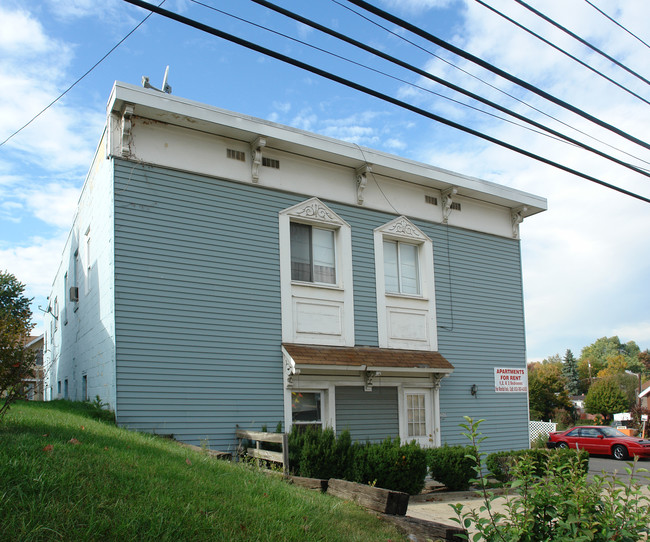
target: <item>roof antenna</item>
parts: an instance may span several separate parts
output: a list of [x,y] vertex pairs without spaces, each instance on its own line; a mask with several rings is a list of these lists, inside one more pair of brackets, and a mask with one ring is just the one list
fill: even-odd
[[164,78],[163,80],[162,89],[159,89],[153,86],[149,83],[149,76],[142,76],[142,86],[145,88],[151,89],[169,94],[172,92],[172,87],[167,83],[168,79],[169,66],[167,66],[165,70]]

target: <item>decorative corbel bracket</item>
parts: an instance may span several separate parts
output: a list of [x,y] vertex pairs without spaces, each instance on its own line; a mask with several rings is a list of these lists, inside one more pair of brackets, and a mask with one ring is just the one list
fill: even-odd
[[134,113],[134,104],[127,103],[122,107],[121,118],[121,154],[123,157],[127,157],[131,156],[132,126],[132,117]]
[[263,136],[258,136],[255,141],[251,143],[252,163],[252,183],[259,183],[259,172],[262,162],[262,151],[266,144],[266,140]]
[[284,373],[286,385],[287,389],[288,388],[292,387],[294,383],[293,381],[293,377],[300,374],[300,370],[296,368],[295,362],[286,352],[283,356],[284,360]]
[[377,371],[367,370],[364,373],[364,391],[371,392],[373,387],[373,381],[376,376],[381,376],[381,372]]
[[452,209],[453,200],[454,196],[458,193],[458,187],[452,187],[442,191],[441,195],[442,203],[443,223],[448,223],[448,219]]
[[441,384],[441,382],[445,375],[444,374],[436,373],[432,373],[431,376],[432,382],[434,389],[439,389]]
[[523,213],[527,211],[527,206],[522,206],[520,207],[511,209],[512,236],[516,239],[519,238],[519,225],[523,222],[524,218]]
[[357,201],[358,205],[362,205],[364,201],[363,193],[366,187],[368,179],[368,174],[372,173],[372,169],[369,164],[365,164],[356,170],[355,172],[357,191]]

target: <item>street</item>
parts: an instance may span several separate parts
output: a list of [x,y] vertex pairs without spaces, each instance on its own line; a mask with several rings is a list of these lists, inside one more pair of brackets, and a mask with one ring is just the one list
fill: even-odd
[[[618,461],[607,456],[595,455],[591,455],[589,462],[589,474],[590,480],[595,475],[602,475],[603,471],[607,475],[614,475],[622,481],[626,482],[630,479],[626,469],[631,461]],[[640,472],[635,477],[638,483],[645,485],[649,485],[650,472]],[[636,470],[643,469],[650,471],[650,459],[640,459],[637,463]]]

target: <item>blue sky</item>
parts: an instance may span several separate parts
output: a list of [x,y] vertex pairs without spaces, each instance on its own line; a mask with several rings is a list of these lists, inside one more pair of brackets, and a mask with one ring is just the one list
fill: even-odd
[[[643,350],[650,347],[650,205],[595,185],[336,84],[153,14],[150,19],[52,108],[0,148],[0,267],[16,274],[33,298],[37,331],[43,331],[39,304],[44,307],[83,182],[105,121],[105,106],[114,80],[138,85],[145,74],[158,87],[168,66],[174,95],[346,140],[547,197],[550,211],[527,219],[521,226],[528,355],[532,361],[571,349],[576,353],[599,337],[617,335],[624,341],[635,340]],[[4,140],[73,83],[147,15],[120,0],[3,0],[0,4],[0,141]],[[247,0],[209,0],[205,3],[406,81],[392,79],[231,18],[188,0],[166,0],[164,7],[341,75],[625,188],[650,197],[650,180],[592,155],[438,97],[408,83],[448,95],[448,91],[274,13]],[[650,107],[545,46],[471,0],[371,0],[379,6],[597,116],[642,139],[650,122]],[[346,8],[368,15],[347,2],[280,0],[276,3],[546,123],[555,122],[435,57],[433,53],[566,123],[643,160],[650,161],[650,152],[599,129],[385,22],[392,35]],[[532,5],[650,79],[650,50],[599,14],[583,0],[529,1]],[[649,87],[546,24],[510,0],[491,0],[487,2],[644,96],[650,97]],[[592,1],[649,43],[650,4],[645,0],[617,2]],[[634,160],[573,131],[572,136],[622,157]],[[423,49],[401,40],[405,36]]]

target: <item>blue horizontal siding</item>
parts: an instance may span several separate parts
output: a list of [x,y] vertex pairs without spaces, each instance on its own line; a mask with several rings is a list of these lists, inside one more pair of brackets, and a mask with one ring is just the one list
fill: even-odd
[[398,400],[396,387],[373,387],[372,391],[366,392],[363,387],[336,387],[335,393],[336,401],[336,428],[338,434],[344,430],[349,430],[353,441],[380,441],[389,436],[395,437],[399,435]]
[[[301,196],[206,177],[117,161],[115,167],[115,277],[118,421],[141,430],[172,432],[194,443],[207,437],[215,448],[232,446],[235,424],[256,429],[264,425],[273,427],[283,418],[278,223],[278,212],[307,199]],[[443,380],[440,396],[442,442],[463,443],[460,427],[464,415],[485,418],[486,449],[527,447],[527,394],[494,393],[494,367],[526,367],[519,241],[431,223],[412,220],[433,240],[439,351],[456,367],[452,376]],[[396,217],[361,207],[325,202],[352,227],[355,336],[356,345],[378,346],[373,231]],[[353,404],[345,402],[351,388],[341,388],[341,416],[351,415]],[[480,389],[477,398],[468,393],[473,383]],[[384,426],[373,438],[382,438],[389,434]],[[375,433],[368,418],[368,435]]]

